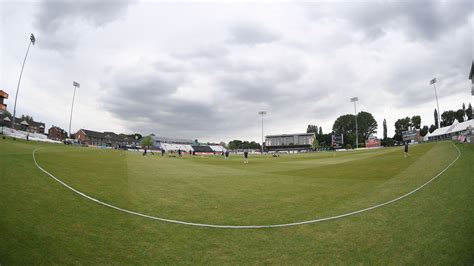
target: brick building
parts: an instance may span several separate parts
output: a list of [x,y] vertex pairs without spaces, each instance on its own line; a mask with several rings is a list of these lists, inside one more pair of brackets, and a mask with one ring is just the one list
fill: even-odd
[[100,132],[89,130],[84,129],[80,129],[75,135],[75,139],[82,144],[96,146],[100,146],[117,147],[131,145],[138,145],[138,141],[134,139],[134,135],[129,135],[121,134],[119,135],[113,132]]
[[0,112],[6,111],[7,107],[8,106],[4,103],[4,99],[8,99],[8,94],[2,90],[0,90]]
[[68,135],[66,131],[61,128],[58,127],[53,125],[48,131],[48,138],[54,140],[62,141],[66,139]]
[[46,134],[45,133],[45,124],[41,122],[32,121],[30,124],[28,131],[34,133]]
[[41,122],[31,121],[27,121],[24,119],[20,118],[16,117],[18,118],[15,118],[15,129],[19,129],[20,130],[32,133],[35,133],[44,134],[45,130],[45,124]]

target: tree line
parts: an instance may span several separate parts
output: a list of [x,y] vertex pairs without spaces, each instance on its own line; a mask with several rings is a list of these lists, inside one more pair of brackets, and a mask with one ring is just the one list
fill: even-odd
[[323,147],[327,147],[331,146],[331,134],[324,134],[321,126],[319,127],[316,125],[309,124],[307,127],[306,133],[315,133],[316,138],[315,139],[312,144],[312,147],[315,148]]
[[464,103],[463,103],[461,108],[455,111],[454,110],[450,110],[446,111],[441,114],[441,121],[440,126],[443,127],[452,125],[454,122],[455,119],[459,122],[463,122],[472,119],[473,115],[472,111],[472,107],[470,103],[469,102],[468,108],[466,108]]
[[[356,116],[352,114],[346,114],[338,117],[335,121],[332,128],[332,132],[323,135],[322,127],[310,124],[307,128],[307,133],[315,133],[316,138],[313,144],[313,148],[326,147],[330,147],[332,144],[332,134],[344,134],[343,145],[347,147],[351,147],[355,146],[356,138]],[[369,136],[376,133],[378,125],[371,113],[362,111],[357,114],[357,135],[361,146],[365,145],[365,140],[369,138]]]
[[[444,111],[441,115],[441,122],[438,118],[438,112],[435,108],[433,113],[434,117],[434,124],[431,124],[428,128],[428,124],[421,127],[421,117],[419,116],[407,117],[399,119],[395,122],[395,134],[393,137],[393,141],[402,141],[402,133],[403,131],[420,129],[420,136],[425,136],[429,133],[434,132],[437,128],[449,126],[453,124],[456,119],[459,122],[463,122],[469,120],[473,118],[472,107],[470,103],[466,109],[464,102],[461,109],[455,110],[450,110]],[[390,141],[390,137],[388,139],[384,133],[384,138]]]
[[244,149],[261,149],[261,144],[257,143],[254,141],[247,141],[237,140],[233,140],[228,143],[227,148],[231,150]]
[[[18,122],[25,121],[30,124],[33,122],[34,122],[34,118],[32,116],[26,115],[22,115],[21,117],[17,117],[15,118],[20,120],[16,122]],[[11,113],[5,110],[3,114],[11,120],[13,119],[13,117]]]
[[[403,131],[419,130],[422,137],[440,127],[444,127],[452,125],[454,121],[463,122],[473,118],[472,107],[469,102],[468,107],[463,103],[461,108],[457,110],[452,110],[444,111],[441,115],[441,122],[438,121],[438,111],[434,109],[434,124],[422,126],[421,116],[417,115],[410,117],[401,118],[395,121],[394,125],[395,129],[395,134],[390,138],[387,133],[387,122],[385,118],[383,121],[383,133],[382,146],[392,146],[397,142],[403,141],[402,134]],[[352,114],[346,114],[338,117],[335,121],[332,128],[332,132],[328,134],[323,134],[322,128],[312,124],[307,125],[307,133],[316,133],[316,140],[312,147],[327,146],[331,146],[331,134],[344,134],[344,141],[343,145],[347,147],[351,147],[355,146],[356,138],[356,117]],[[364,146],[367,139],[372,135],[377,133],[378,125],[372,114],[368,112],[361,111],[357,115],[357,133],[359,142],[359,146]]]
[[[421,126],[422,124],[421,116],[417,115],[398,119],[394,124],[395,130],[395,134],[390,138],[387,134],[387,122],[385,118],[383,121],[383,133],[382,146],[390,146],[402,141],[402,131],[413,130],[420,129],[420,135],[423,136],[436,130],[439,126],[444,127],[454,124],[454,120],[461,122],[469,120],[473,118],[471,103],[466,109],[464,102],[461,108],[455,111],[451,110],[446,111],[441,114],[441,121],[439,124],[437,109],[434,110],[434,123],[429,126],[425,125]],[[346,114],[338,117],[334,123],[331,132],[324,134],[322,127],[314,124],[307,124],[306,133],[315,133],[316,138],[313,143],[313,148],[328,147],[332,146],[332,134],[344,134],[343,146],[348,147],[355,147],[356,137],[356,117],[352,114]],[[362,111],[357,114],[357,134],[359,142],[359,147],[363,147],[367,139],[372,135],[377,133],[378,124],[371,113]],[[261,144],[254,141],[232,140],[228,144],[222,143],[220,144],[231,150],[244,149],[261,149]]]

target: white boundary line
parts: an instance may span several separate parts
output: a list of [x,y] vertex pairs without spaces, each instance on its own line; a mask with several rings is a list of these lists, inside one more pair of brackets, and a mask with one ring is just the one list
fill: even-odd
[[423,188],[441,175],[461,157],[461,152],[457,146],[453,144],[453,146],[458,150],[458,156],[444,169],[429,180],[417,188],[401,196],[391,200],[366,208],[334,216],[305,221],[281,224],[261,225],[219,225],[211,224],[195,223],[177,220],[162,218],[144,214],[125,209],[103,202],[75,189],[62,181],[44,169],[37,163],[35,155],[36,151],[44,148],[38,148],[33,151],[32,155],[36,166],[43,172],[67,188],[80,195],[88,199],[97,203],[116,210],[130,214],[142,217],[165,222],[184,225],[213,228],[236,229],[250,229],[273,228],[294,226],[315,223],[337,219],[350,216],[371,210],[393,203],[407,197]]

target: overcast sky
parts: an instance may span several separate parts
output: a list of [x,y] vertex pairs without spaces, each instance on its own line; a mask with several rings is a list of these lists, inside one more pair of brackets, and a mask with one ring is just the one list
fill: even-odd
[[306,3],[302,2],[218,3],[183,2],[179,3],[123,0],[115,1],[0,1],[0,88],[9,93],[8,110],[12,113],[19,74],[31,32],[36,35],[36,44],[31,48],[24,71],[17,104],[17,115],[28,114],[50,126],[54,124],[67,130],[73,91],[72,80],[82,84],[76,95],[72,131],[82,128],[100,131],[155,133],[162,136],[198,139],[202,141],[228,141],[234,139],[260,140],[261,118],[257,111],[266,110],[264,134],[296,133],[305,131],[308,124],[322,126],[324,133],[329,132],[337,116],[355,112],[349,98],[358,96],[357,110],[371,112],[379,124],[377,136],[382,136],[382,120],[387,119],[389,135],[393,135],[395,119],[421,114],[423,126],[433,124],[433,111],[436,106],[433,88],[428,82],[436,76],[440,110],[460,109],[463,102],[467,105],[471,100],[468,76],[474,52],[474,1],[356,1]]

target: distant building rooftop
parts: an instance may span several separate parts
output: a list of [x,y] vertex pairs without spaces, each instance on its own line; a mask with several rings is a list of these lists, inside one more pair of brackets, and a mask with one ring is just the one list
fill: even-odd
[[163,137],[155,136],[151,136],[154,142],[174,143],[185,144],[193,144],[194,142],[193,140],[187,139],[175,138]]
[[282,137],[299,136],[313,136],[316,134],[314,133],[297,133],[293,134],[282,134],[274,135],[270,135],[264,136],[267,138],[278,137]]
[[456,119],[455,121],[452,125],[436,129],[436,130],[424,137],[428,137],[428,139],[434,138],[438,136],[442,136],[448,134],[461,132],[465,130],[470,127],[474,129],[474,119],[473,119],[459,123]]

